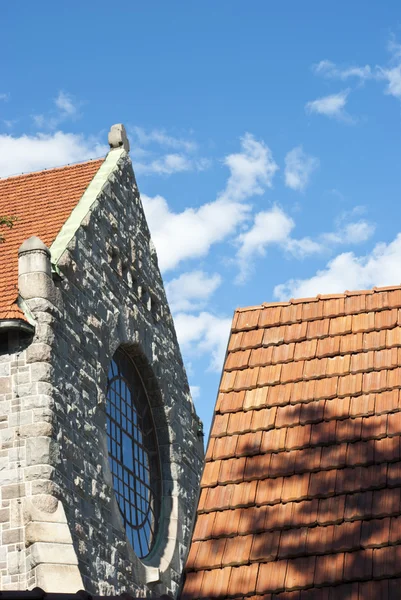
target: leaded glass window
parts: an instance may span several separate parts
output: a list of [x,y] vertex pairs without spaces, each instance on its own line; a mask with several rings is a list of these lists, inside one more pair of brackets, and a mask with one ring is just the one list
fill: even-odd
[[146,392],[140,376],[132,360],[120,349],[111,362],[108,374],[107,409],[107,429],[109,460],[117,502],[122,515],[127,536],[136,554],[141,558],[149,554],[156,535],[159,514],[160,486],[160,475],[159,458],[156,435],[150,407]]

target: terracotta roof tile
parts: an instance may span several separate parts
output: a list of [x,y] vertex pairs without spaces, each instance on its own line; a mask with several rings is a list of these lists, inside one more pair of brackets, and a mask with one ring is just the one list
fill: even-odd
[[[212,463],[205,470],[191,552],[186,571],[203,573],[200,597],[264,600],[362,600],[384,596],[391,589],[399,596],[401,568],[397,555],[401,546],[401,402],[401,291],[400,287],[344,294],[263,306],[236,312],[231,339],[206,460]],[[217,592],[213,586],[224,571],[230,577]],[[214,557],[210,542],[220,540],[222,556]],[[199,548],[203,543],[206,549],[199,555]]]
[[18,273],[18,248],[27,238],[36,235],[49,247],[56,237],[62,226],[79,200],[102,163],[102,159],[88,162],[4,179],[0,179],[0,214],[17,217],[12,229],[5,231],[5,242],[1,244],[0,287],[0,319],[25,319],[23,314],[16,305],[18,293],[17,281]]

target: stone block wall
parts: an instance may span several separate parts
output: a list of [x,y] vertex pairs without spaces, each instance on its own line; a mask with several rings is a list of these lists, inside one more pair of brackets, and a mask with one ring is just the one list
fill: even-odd
[[[33,341],[10,335],[8,349],[0,355],[0,466],[1,504],[0,513],[2,544],[0,551],[1,589],[25,589],[38,585],[49,591],[76,591],[81,588],[96,594],[132,593],[148,595],[177,592],[189,541],[203,456],[203,446],[200,425],[191,400],[187,381],[153,246],[146,223],[129,157],[123,151],[114,170],[58,261],[58,276],[38,288],[47,290],[46,297],[36,297],[34,292],[25,300],[36,326]],[[157,430],[163,483],[159,532],[151,554],[142,561],[136,556],[127,540],[113,491],[106,446],[106,401],[107,373],[111,357],[121,345],[132,356],[144,381]]]

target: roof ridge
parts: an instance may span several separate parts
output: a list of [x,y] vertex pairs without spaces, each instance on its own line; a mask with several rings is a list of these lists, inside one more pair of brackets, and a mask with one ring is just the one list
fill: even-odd
[[99,156],[82,161],[78,161],[74,163],[69,163],[67,164],[40,170],[36,171],[24,172],[16,174],[9,175],[5,177],[0,177],[0,183],[2,182],[11,180],[19,178],[42,175],[49,172],[53,173],[56,171],[60,171],[66,169],[71,168],[82,165],[86,165],[97,161],[104,160],[105,156]]
[[399,285],[376,287],[376,286],[368,290],[359,290],[351,291],[347,290],[342,293],[334,294],[319,294],[313,297],[299,298],[292,298],[288,301],[266,302],[259,305],[244,307],[237,307],[234,312],[243,312],[255,310],[259,310],[265,308],[270,308],[282,306],[289,306],[294,304],[309,303],[321,300],[326,300],[343,298],[351,296],[366,295],[376,293],[401,289],[400,283]]

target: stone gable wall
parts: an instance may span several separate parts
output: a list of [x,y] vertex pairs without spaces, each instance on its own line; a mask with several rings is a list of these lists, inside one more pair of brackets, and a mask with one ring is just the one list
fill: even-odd
[[[129,158],[125,153],[58,263],[61,278],[50,285],[48,298],[30,298],[27,304],[37,323],[34,340],[24,349],[0,356],[0,462],[2,541],[0,552],[1,588],[48,587],[56,581],[73,591],[82,587],[92,593],[109,594],[124,592],[154,594],[169,593],[176,594],[189,541],[203,455],[200,424],[193,407],[171,316]],[[156,543],[148,558],[142,561],[137,558],[127,541],[113,491],[107,456],[105,402],[108,366],[115,351],[121,344],[133,357],[147,388],[158,435],[163,481],[162,516]]]

